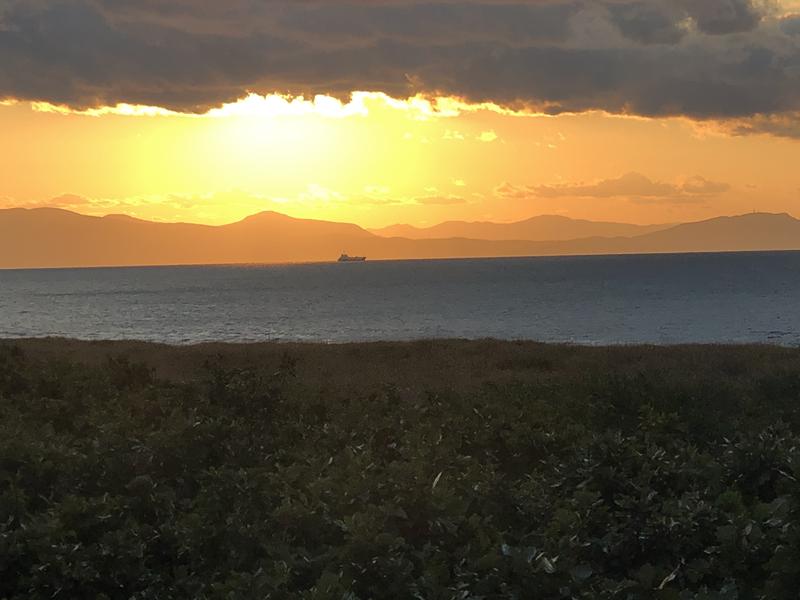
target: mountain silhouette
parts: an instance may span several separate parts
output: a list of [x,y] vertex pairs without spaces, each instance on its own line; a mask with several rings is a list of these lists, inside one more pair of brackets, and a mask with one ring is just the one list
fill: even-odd
[[262,212],[229,225],[213,226],[184,223],[158,223],[120,215],[94,217],[54,208],[22,209],[0,209],[0,268],[260,263],[333,261],[343,252],[375,259],[440,258],[555,255],[800,249],[800,221],[787,214],[757,213],[676,225],[639,235],[609,237],[597,236],[557,241],[495,240],[460,238],[418,239],[379,236],[353,224],[294,218],[275,212]]
[[509,223],[449,221],[426,228],[420,228],[409,225],[395,225],[369,231],[383,237],[401,237],[411,239],[429,239],[462,238],[486,240],[562,241],[592,237],[631,237],[669,228],[671,224],[641,225],[611,222],[600,222],[570,218],[558,215],[541,215],[520,221]]

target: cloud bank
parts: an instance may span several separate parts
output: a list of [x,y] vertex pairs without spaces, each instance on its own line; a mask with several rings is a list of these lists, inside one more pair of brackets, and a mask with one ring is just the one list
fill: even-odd
[[731,186],[726,183],[712,181],[700,176],[692,176],[680,183],[661,182],[655,181],[640,173],[631,172],[616,178],[606,179],[591,183],[566,183],[562,184],[518,187],[505,182],[494,191],[500,197],[523,199],[536,197],[549,199],[566,198],[609,199],[614,198],[628,198],[640,202],[658,202],[683,203],[703,201],[729,191]]
[[791,135],[795,128],[774,123],[795,122],[800,111],[800,17],[782,14],[778,0],[369,0],[88,0],[0,0],[0,98],[48,102],[80,109],[123,103],[156,106],[183,112],[201,112],[252,93],[323,94],[346,97],[355,90],[376,91],[403,98],[419,94],[449,96],[553,113],[596,110],[651,117],[684,116],[696,119],[744,120],[739,132],[761,131],[760,122],[772,133]]

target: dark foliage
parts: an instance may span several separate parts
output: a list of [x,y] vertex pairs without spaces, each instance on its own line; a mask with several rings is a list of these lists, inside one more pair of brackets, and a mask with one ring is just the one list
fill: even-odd
[[674,366],[614,369],[600,362],[578,374],[558,371],[560,353],[501,364],[501,370],[539,369],[541,378],[482,385],[471,391],[403,391],[392,384],[360,395],[300,382],[292,357],[260,368],[229,368],[212,361],[183,383],[158,378],[152,369],[118,357],[96,366],[27,358],[18,349],[0,346],[0,599],[89,598],[109,599],[228,598],[389,599],[594,598],[721,599],[796,598],[800,578],[800,372],[769,365],[753,350],[753,361],[738,360],[697,377]]

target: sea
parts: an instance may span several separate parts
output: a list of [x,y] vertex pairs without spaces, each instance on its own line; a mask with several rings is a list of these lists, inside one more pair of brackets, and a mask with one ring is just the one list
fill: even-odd
[[281,341],[341,342],[449,338],[489,338],[584,344],[765,343],[800,346],[800,252],[739,253],[444,260],[379,261],[282,265],[200,266],[13,270],[0,270],[0,338],[58,337],[87,339],[129,339],[173,343]]

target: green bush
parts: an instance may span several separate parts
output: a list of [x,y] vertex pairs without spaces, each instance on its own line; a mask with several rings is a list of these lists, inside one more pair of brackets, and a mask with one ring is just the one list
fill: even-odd
[[152,368],[115,356],[96,366],[26,357],[20,350],[0,346],[0,598],[11,600],[57,598],[231,598],[386,599],[596,598],[717,599],[796,598],[800,583],[800,374],[762,362],[754,349],[752,363],[722,360],[700,377],[674,365],[609,368],[602,360],[579,372],[560,370],[558,354],[502,362],[501,372],[534,371],[536,378],[491,380],[471,390],[405,390],[395,385],[355,392],[309,385],[297,376],[297,361],[287,354],[278,364],[232,368],[212,360],[195,376],[179,382],[158,378]]

